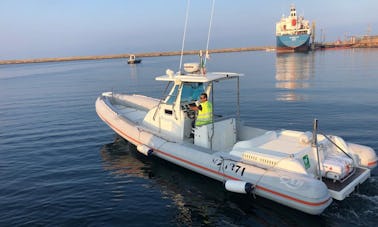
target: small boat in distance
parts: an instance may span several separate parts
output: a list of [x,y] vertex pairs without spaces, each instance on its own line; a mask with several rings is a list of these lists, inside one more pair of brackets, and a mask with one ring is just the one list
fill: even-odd
[[141,63],[142,60],[141,59],[137,59],[135,55],[130,55],[128,60],[127,63],[130,64],[136,64]]
[[310,50],[310,40],[312,32],[309,21],[305,20],[303,16],[297,16],[295,5],[291,5],[290,11],[290,15],[287,17],[282,16],[281,20],[276,23],[276,40],[277,52],[305,52]]

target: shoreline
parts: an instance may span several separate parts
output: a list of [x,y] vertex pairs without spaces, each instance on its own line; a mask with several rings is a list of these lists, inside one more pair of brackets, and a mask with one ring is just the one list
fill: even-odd
[[[44,58],[26,59],[4,60],[0,60],[0,65],[17,64],[41,63],[50,62],[62,62],[71,61],[94,60],[99,60],[114,59],[123,58],[128,59],[130,55],[134,55],[137,57],[148,57],[171,56],[176,56],[181,54],[181,51],[157,51],[155,52],[133,53],[110,55],[86,56],[58,57],[59,58]],[[266,52],[277,51],[275,46],[261,46],[259,47],[251,47],[229,48],[215,49],[209,50],[209,54],[218,53],[240,52],[251,51],[268,51]],[[312,51],[321,50],[343,49],[358,48],[378,48],[378,45],[366,45],[334,44],[328,44],[330,43],[322,45],[316,45]],[[198,55],[201,50],[188,50],[183,52],[183,55]]]
[[[0,60],[0,65],[13,64],[41,63],[48,62],[59,62],[70,61],[91,60],[114,59],[120,58],[124,58],[128,59],[131,54],[132,53],[128,54],[107,55],[95,56],[76,56],[70,57],[48,58],[25,59],[11,60]],[[217,49],[209,50],[209,53],[222,53],[232,52],[255,51],[271,51],[273,48],[275,51],[275,47],[271,46],[263,46],[261,47],[249,47],[233,48],[229,48]],[[149,52],[132,54],[138,57],[152,57],[167,56],[171,56],[180,55],[182,51],[169,51],[165,52]],[[185,55],[197,55],[200,50],[190,50],[182,52]]]

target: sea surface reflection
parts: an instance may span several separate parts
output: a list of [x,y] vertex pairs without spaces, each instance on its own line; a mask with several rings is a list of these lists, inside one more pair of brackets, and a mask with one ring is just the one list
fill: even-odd
[[[114,142],[104,145],[100,151],[103,162],[103,167],[106,172],[110,172],[114,181],[110,185],[110,190],[113,202],[138,203],[137,207],[147,207],[154,206],[160,209],[165,209],[165,223],[170,223],[175,226],[200,226],[207,225],[214,226],[251,225],[264,226],[279,223],[286,223],[283,225],[299,225],[304,218],[320,225],[324,220],[281,205],[254,195],[248,195],[227,192],[222,183],[184,169],[153,156],[147,157],[139,153],[133,145],[116,134]],[[293,214],[301,219],[287,219],[286,217]],[[143,222],[143,217],[134,215]],[[280,217],[270,218],[278,213]]]
[[310,83],[313,78],[315,74],[315,59],[314,54],[310,53],[289,53],[287,54],[277,54],[276,59],[276,77],[275,75],[276,82],[275,87],[281,91],[277,96],[277,100],[286,101],[293,101],[304,100],[308,99],[307,95],[301,93],[298,91],[309,88],[311,85]]
[[[223,184],[155,157],[146,157],[136,151],[135,147],[117,136],[96,114],[95,100],[103,92],[136,93],[161,99],[166,84],[154,80],[168,69],[178,70],[179,61],[176,55],[156,58],[145,58],[142,63],[131,67],[123,59],[11,65],[0,65],[0,202],[0,226],[209,226],[374,226],[378,219],[378,167],[371,172],[372,176],[344,201],[335,201],[320,216],[311,216],[262,198],[227,192]],[[377,99],[378,73],[378,49],[350,49],[333,51],[317,51],[313,53],[281,55],[266,51],[214,54],[208,62],[208,71],[227,71],[244,73],[240,80],[241,119],[250,126],[273,130],[283,128],[304,131],[311,130],[313,117],[319,119],[319,126],[323,132],[340,136],[350,142],[367,145],[378,151],[377,129],[378,104]],[[224,114],[235,113],[235,81],[216,85],[214,94],[225,97],[213,104]],[[198,61],[198,56],[185,56],[185,63]]]

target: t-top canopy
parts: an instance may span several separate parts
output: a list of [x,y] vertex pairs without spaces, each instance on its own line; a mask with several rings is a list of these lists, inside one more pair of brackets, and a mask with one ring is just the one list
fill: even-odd
[[226,79],[230,79],[238,77],[243,75],[243,74],[228,72],[211,72],[204,74],[196,73],[198,74],[178,74],[180,73],[173,74],[173,72],[169,70],[167,70],[167,75],[159,76],[155,78],[156,80],[161,81],[175,81],[179,80],[183,82],[200,82],[204,83],[213,81],[217,81]]

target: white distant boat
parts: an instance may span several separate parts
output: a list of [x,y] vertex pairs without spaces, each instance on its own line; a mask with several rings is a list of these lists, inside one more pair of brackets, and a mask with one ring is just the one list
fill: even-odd
[[[188,70],[183,73],[167,70],[166,75],[156,77],[156,80],[169,83],[171,87],[166,97],[161,100],[145,96],[133,94],[121,94],[106,92],[99,96],[96,102],[96,110],[100,118],[118,134],[136,146],[138,151],[147,156],[153,155],[198,173],[222,182],[226,190],[239,193],[254,194],[274,201],[292,208],[311,214],[320,214],[330,205],[333,199],[342,200],[352,193],[356,187],[370,177],[370,170],[377,166],[377,157],[373,148],[346,142],[338,136],[320,134],[317,130],[317,120],[311,133],[283,129],[271,131],[244,125],[238,117],[218,117],[213,113],[213,122],[193,129],[195,138],[191,138],[192,124],[195,114],[188,105],[194,105],[200,92],[206,92],[208,96],[212,98],[215,81],[224,83],[230,80],[237,80],[238,85],[241,74],[226,72],[209,72],[205,73],[200,64],[190,64],[183,68]],[[239,85],[235,89],[237,95],[239,91]],[[239,94],[236,101],[239,104]]]
[[135,55],[130,55],[128,60],[127,63],[130,64],[136,64],[141,63],[142,60],[141,59],[137,59]]
[[265,51],[268,52],[272,52],[277,50],[274,48],[266,48]]

